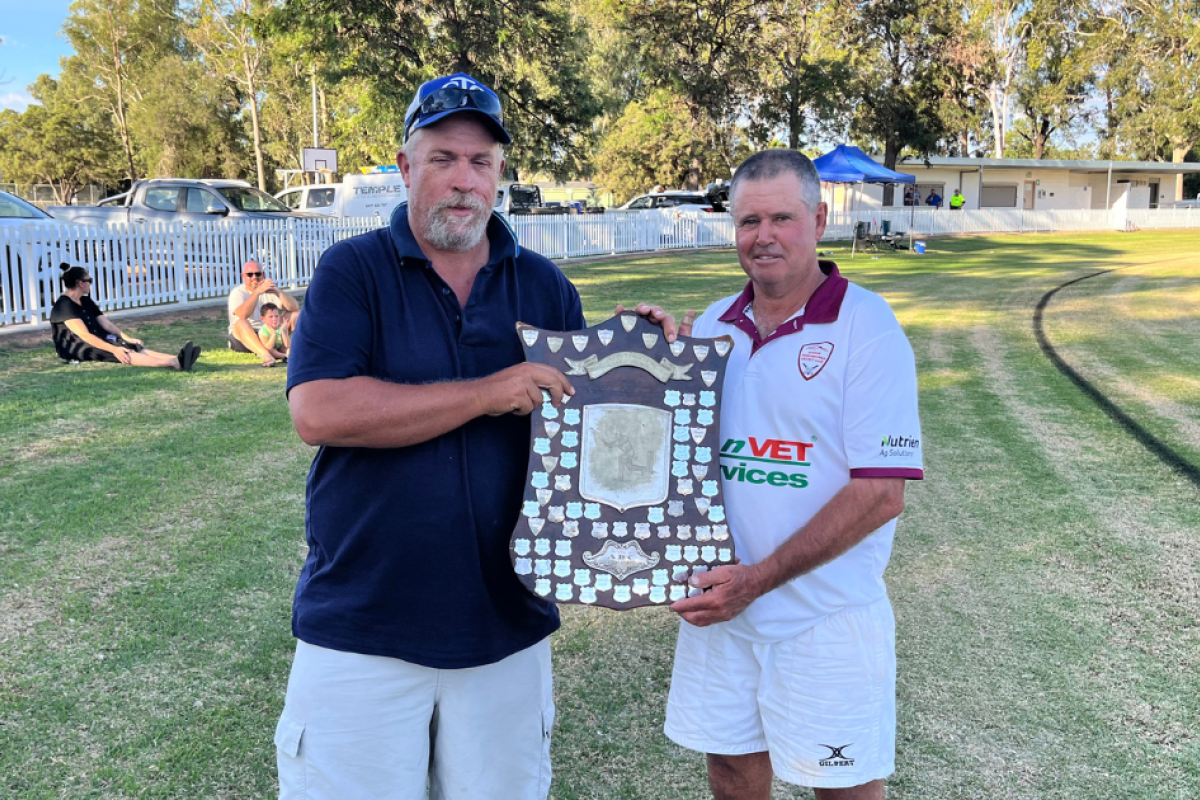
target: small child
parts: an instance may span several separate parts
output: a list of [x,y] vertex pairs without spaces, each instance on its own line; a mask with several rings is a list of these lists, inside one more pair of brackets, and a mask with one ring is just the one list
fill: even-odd
[[283,323],[282,313],[279,307],[273,303],[264,303],[260,310],[260,317],[262,325],[259,331],[260,340],[267,349],[271,356],[277,360],[285,362],[290,348],[290,341],[286,329],[282,327]]

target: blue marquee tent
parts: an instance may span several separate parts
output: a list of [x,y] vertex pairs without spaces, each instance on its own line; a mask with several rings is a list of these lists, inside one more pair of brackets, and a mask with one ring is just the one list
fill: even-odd
[[[855,232],[858,226],[858,216],[861,206],[861,187],[863,183],[882,184],[893,184],[897,183],[912,184],[916,183],[916,176],[894,171],[880,165],[858,148],[852,145],[840,145],[813,161],[823,182],[859,184],[860,201],[856,207]],[[856,247],[857,237],[856,233],[852,246],[852,256]]]
[[916,176],[890,170],[876,162],[857,147],[850,145],[840,145],[833,150],[817,158],[814,162],[822,181],[834,183],[870,183],[874,184],[895,183],[916,184]]

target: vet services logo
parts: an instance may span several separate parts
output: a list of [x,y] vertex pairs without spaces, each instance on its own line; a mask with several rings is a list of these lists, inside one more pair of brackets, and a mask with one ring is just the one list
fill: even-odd
[[819,761],[819,766],[824,767],[845,767],[854,765],[854,761],[853,757],[847,756],[843,751],[852,745],[852,743],[836,747],[825,744],[818,745],[831,751],[827,757]]
[[827,342],[805,344],[800,348],[798,360],[799,370],[805,380],[810,380],[820,373],[828,361],[834,349],[834,344]]

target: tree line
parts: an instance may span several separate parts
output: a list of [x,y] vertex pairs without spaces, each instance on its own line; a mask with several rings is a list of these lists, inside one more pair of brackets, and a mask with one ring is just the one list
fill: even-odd
[[145,177],[245,177],[265,189],[278,188],[274,170],[300,168],[301,148],[311,145],[314,90],[320,145],[337,148],[343,172],[391,161],[401,141],[403,114],[417,86],[442,73],[466,71],[497,89],[515,142],[507,154],[511,179],[591,177],[623,199],[656,185],[697,187],[723,177],[750,151],[774,145],[811,150],[815,143],[850,138],[894,166],[902,155],[976,155],[1041,158],[1076,157],[1184,161],[1200,146],[1200,0],[402,0],[75,0],[61,31],[74,50],[55,79],[43,74],[29,89],[37,104],[0,113],[0,173],[9,181],[52,184],[63,203],[90,182],[113,187]]

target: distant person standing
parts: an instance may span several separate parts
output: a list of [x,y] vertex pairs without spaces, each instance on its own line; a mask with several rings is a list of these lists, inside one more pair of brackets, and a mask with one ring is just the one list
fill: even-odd
[[956,211],[962,209],[965,202],[965,197],[962,195],[960,190],[956,189],[948,202],[951,209]]
[[944,199],[938,194],[936,189],[931,189],[930,192],[925,201],[925,204],[933,208],[940,208]]
[[909,187],[905,189],[903,200],[903,205],[907,207],[915,206],[915,201],[914,191],[912,187]]

